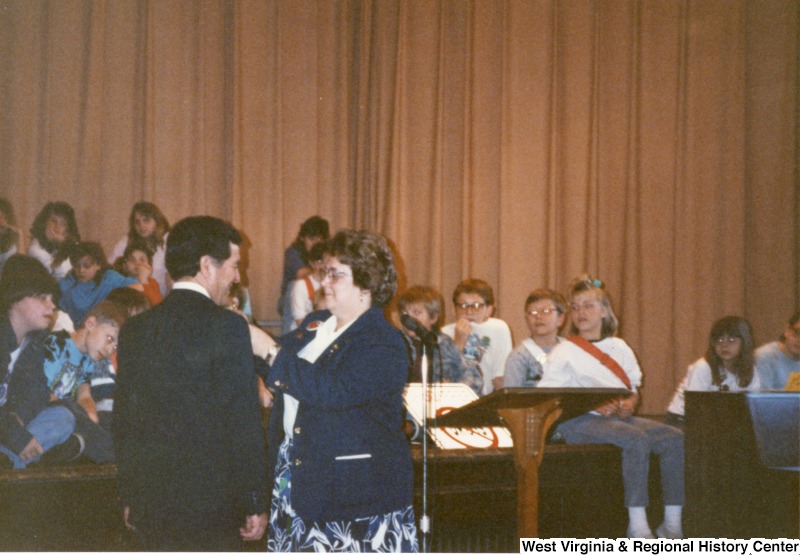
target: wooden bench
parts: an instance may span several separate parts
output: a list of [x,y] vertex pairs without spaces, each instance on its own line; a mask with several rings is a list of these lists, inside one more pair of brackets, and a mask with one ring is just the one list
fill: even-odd
[[[73,465],[0,472],[0,549],[7,551],[128,551],[137,549],[134,537],[124,528],[117,491],[115,464],[78,463]],[[432,517],[431,552],[519,552],[516,530],[516,477],[511,449],[448,451],[429,449],[428,515]],[[540,536],[545,537],[621,537],[625,532],[627,515],[623,505],[620,452],[617,448],[604,445],[549,445],[545,451],[540,480]],[[415,501],[417,516],[422,515],[422,448],[414,445],[411,452],[415,467]],[[658,470],[651,472],[652,507],[659,511]],[[263,550],[263,544],[248,544],[248,550]]]
[[135,547],[121,520],[121,508],[118,500],[115,464],[84,464],[5,471],[0,472],[0,549],[7,551],[127,551]]
[[[516,527],[516,476],[511,449],[488,449],[464,451],[429,451],[429,489],[428,514],[432,517],[431,552],[519,552]],[[627,511],[624,506],[620,449],[607,445],[571,445],[556,444],[547,446],[540,471],[539,537],[624,537],[627,529]],[[651,461],[650,484],[651,507],[648,511],[651,522],[660,523],[663,516],[658,465],[655,458]],[[415,487],[417,516],[421,515],[421,449],[412,449],[415,466]]]

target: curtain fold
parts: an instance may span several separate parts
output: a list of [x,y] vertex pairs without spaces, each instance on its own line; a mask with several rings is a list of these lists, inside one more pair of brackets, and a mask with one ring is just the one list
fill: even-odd
[[440,289],[452,318],[451,292],[467,276],[485,278],[495,289],[498,316],[509,322],[519,343],[526,335],[522,305],[529,290],[544,285],[564,291],[572,276],[586,270],[606,282],[621,323],[621,335],[635,348],[646,375],[643,412],[662,413],[687,365],[703,353],[712,321],[729,313],[742,314],[753,322],[758,342],[771,341],[800,300],[800,194],[798,190],[798,71],[800,18],[795,0],[578,0],[411,0],[116,0],[0,0],[0,196],[9,197],[26,229],[45,201],[66,200],[76,208],[82,235],[109,248],[125,233],[129,208],[140,199],[156,202],[173,222],[189,214],[208,213],[231,220],[248,238],[246,270],[256,317],[274,319],[284,250],[307,217],[320,213],[334,227],[368,228],[388,235],[398,253],[403,285],[430,284]]

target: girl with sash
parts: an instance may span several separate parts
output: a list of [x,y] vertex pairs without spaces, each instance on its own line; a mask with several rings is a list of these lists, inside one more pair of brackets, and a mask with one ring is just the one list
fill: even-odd
[[565,388],[570,387],[605,388],[622,388],[630,390],[633,394],[612,401],[558,425],[555,431],[569,444],[602,443],[616,445],[622,449],[622,467],[625,504],[629,514],[628,536],[636,538],[654,538],[646,513],[648,502],[648,473],[651,452],[659,457],[664,504],[664,521],[656,530],[660,538],[682,538],[681,516],[684,499],[684,454],[683,433],[676,428],[633,415],[638,399],[637,388],[641,385],[642,373],[633,350],[622,339],[615,337],[618,324],[602,282],[583,274],[572,282],[569,297],[572,336],[554,348],[547,358],[539,387]]

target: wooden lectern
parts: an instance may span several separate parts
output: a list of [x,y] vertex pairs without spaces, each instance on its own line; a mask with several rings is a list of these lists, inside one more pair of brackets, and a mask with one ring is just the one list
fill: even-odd
[[476,427],[495,425],[498,413],[510,431],[514,442],[514,455],[517,474],[517,528],[519,537],[538,537],[538,497],[539,471],[546,438],[550,429],[559,418],[570,418],[588,411],[614,398],[630,396],[631,392],[625,389],[596,388],[504,388],[437,418],[436,426]]

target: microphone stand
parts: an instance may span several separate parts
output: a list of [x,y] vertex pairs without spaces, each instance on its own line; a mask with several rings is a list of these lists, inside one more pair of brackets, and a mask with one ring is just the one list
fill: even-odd
[[428,489],[428,428],[430,401],[431,394],[429,390],[429,372],[428,349],[430,349],[432,357],[436,347],[438,347],[438,337],[436,333],[424,328],[418,320],[407,314],[401,314],[400,319],[404,327],[413,333],[420,342],[420,354],[422,358],[420,362],[422,393],[422,454],[423,458],[422,465],[423,474],[422,479],[423,488],[422,497],[422,512],[419,529],[421,533],[422,547],[421,552],[427,552],[427,536],[430,532],[430,518],[427,513]]
[[427,513],[427,502],[428,468],[427,451],[428,413],[430,397],[430,393],[428,389],[428,359],[426,349],[426,341],[421,340],[421,369],[422,391],[423,392],[422,431],[423,476],[422,481],[423,490],[422,501],[422,514],[420,520],[420,528],[422,543],[422,553],[427,552],[427,536],[430,531],[430,519]]

